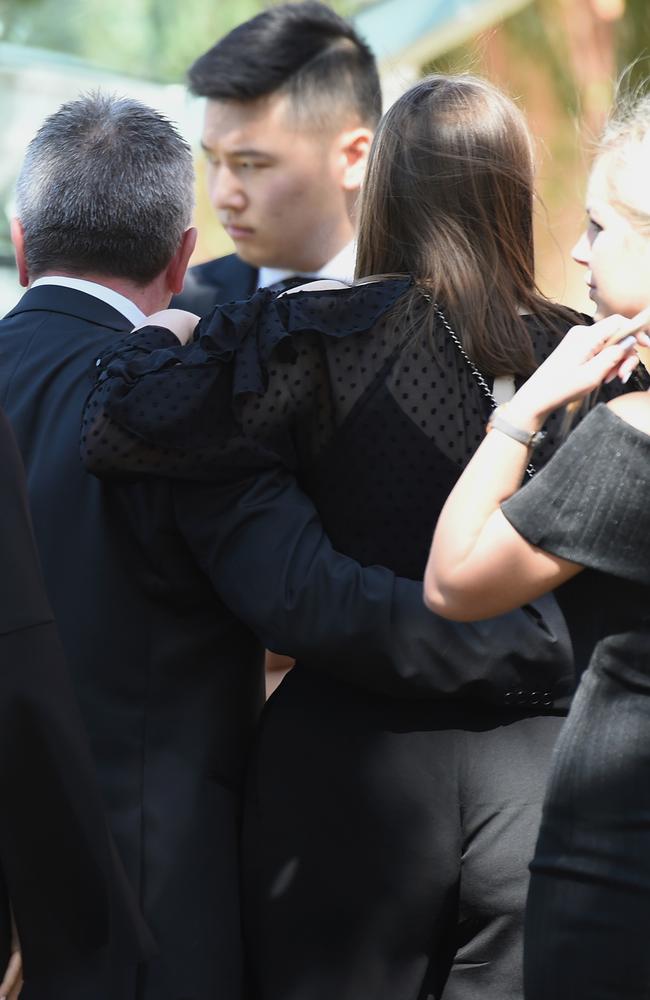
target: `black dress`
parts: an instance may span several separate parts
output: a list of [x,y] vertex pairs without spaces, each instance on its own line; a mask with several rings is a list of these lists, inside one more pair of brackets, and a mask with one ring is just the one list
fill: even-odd
[[505,514],[517,530],[536,546],[587,567],[577,580],[590,586],[590,598],[598,607],[600,635],[589,668],[583,677],[557,748],[533,869],[526,939],[526,995],[529,1000],[640,1000],[650,995],[650,950],[647,943],[650,924],[650,504],[650,437],[599,405],[572,435],[541,475],[502,506]]
[[25,985],[21,996],[28,1000],[83,1000],[77,986],[89,967],[104,969],[107,989],[95,998],[112,996],[107,986],[119,968],[132,968],[152,953],[152,944],[111,841],[100,800],[93,764],[45,591],[34,544],[19,453],[5,416],[0,410],[0,802],[0,978],[6,967],[10,938],[9,899],[12,903],[23,949]]
[[[250,765],[244,837],[244,919],[253,997],[259,1000],[419,1000],[430,997],[520,1000],[522,923],[527,881],[550,756],[573,679],[565,670],[531,669],[528,687],[508,691],[505,706],[490,704],[490,687],[478,677],[457,701],[400,702],[364,692],[296,666],[267,705]],[[395,279],[334,291],[303,291],[279,297],[263,290],[246,303],[226,305],[201,322],[195,343],[181,349],[168,331],[149,327],[98,360],[99,382],[87,405],[82,450],[91,469],[100,474],[118,470],[204,478],[244,478],[261,467],[280,463],[292,470],[312,499],[336,548],[364,564],[381,563],[403,576],[422,579],[433,528],[444,500],[484,433],[491,405],[441,322],[430,339],[417,335],[417,314],[398,327],[392,309],[410,287],[409,279]],[[538,362],[549,354],[558,339],[530,317],[527,323]],[[543,465],[558,442],[561,418],[552,418],[535,464]]]

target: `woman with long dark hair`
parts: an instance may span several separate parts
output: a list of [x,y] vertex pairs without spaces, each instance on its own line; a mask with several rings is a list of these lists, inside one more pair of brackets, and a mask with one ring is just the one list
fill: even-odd
[[[101,357],[98,382],[86,409],[83,449],[88,466],[99,475],[126,471],[212,478],[248,476],[263,465],[281,463],[293,470],[316,506],[335,547],[365,564],[382,563],[401,575],[420,580],[437,513],[482,437],[489,414],[550,352],[577,316],[550,302],[538,292],[534,277],[532,144],[522,114],[499,90],[476,78],[434,76],[412,87],[384,116],[373,145],[360,214],[358,280],[353,287],[316,283],[280,296],[263,290],[247,303],[226,305],[202,320],[189,347],[180,347],[167,329],[147,328]],[[527,684],[511,685],[513,659],[503,655],[454,700],[400,702],[368,694],[297,664],[268,703],[251,760],[243,846],[245,926],[253,995],[260,1000],[415,1000],[480,996],[484,1000],[520,1000],[522,913],[549,759],[573,680],[565,668],[532,670]],[[188,340],[197,320],[184,314],[164,313],[153,319]],[[552,420],[534,464],[542,467],[558,443],[560,420]],[[491,670],[501,677],[497,689],[486,679]]]

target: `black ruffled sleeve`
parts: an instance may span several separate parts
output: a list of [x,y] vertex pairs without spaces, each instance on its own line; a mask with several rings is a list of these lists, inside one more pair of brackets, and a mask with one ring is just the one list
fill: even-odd
[[581,423],[546,466],[521,490],[502,505],[503,513],[519,533],[537,547],[583,566],[647,585],[650,581],[650,437],[624,421],[605,405],[599,404]]
[[[87,400],[82,429],[82,459],[96,475],[149,474],[213,479],[279,462],[292,469],[295,465],[290,424],[313,393],[313,379],[318,366],[317,357],[311,367],[298,359],[297,337],[316,338],[344,338],[370,329],[410,286],[410,279],[394,279],[337,290],[304,291],[281,295],[264,288],[247,301],[219,306],[199,323],[193,342],[183,347],[169,331],[154,327],[145,328],[107,349],[96,362],[97,385]],[[253,396],[261,401],[249,408],[254,417],[243,421],[240,402]]]

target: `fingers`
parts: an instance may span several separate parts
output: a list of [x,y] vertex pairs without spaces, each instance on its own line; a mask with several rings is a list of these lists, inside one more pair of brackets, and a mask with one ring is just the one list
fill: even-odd
[[0,1000],[13,1000],[18,994],[22,985],[22,959],[21,952],[17,950],[12,953],[0,987]]
[[588,348],[597,351],[615,337],[618,331],[622,330],[628,321],[622,316],[618,314],[613,314],[589,326],[582,325],[573,327],[568,331],[564,340],[574,344],[581,344]]
[[[647,317],[645,312],[631,319],[618,314],[614,314],[590,326],[577,326],[568,331],[567,337],[575,344],[590,345],[594,352],[616,343],[621,339],[634,335],[636,342],[643,347],[650,347],[650,338],[646,332],[648,325],[645,321]],[[644,319],[644,325],[634,321]]]
[[607,382],[618,376],[627,380],[638,363],[639,359],[635,351],[637,340],[633,335],[617,343],[604,347],[585,362],[582,367],[586,382],[588,382],[591,388],[595,388],[603,382]]
[[640,359],[637,354],[633,354],[625,359],[618,369],[617,374],[623,384],[627,383],[633,372],[640,362]]
[[588,388],[595,388],[602,382],[611,382],[616,376],[626,383],[639,362],[636,347],[650,345],[650,339],[645,331],[637,329],[635,333],[629,333],[618,339],[630,326],[630,320],[618,315],[612,315],[590,327],[573,327],[569,333],[572,341],[566,346],[572,355],[564,355],[579,365],[585,378],[585,384],[593,382]]

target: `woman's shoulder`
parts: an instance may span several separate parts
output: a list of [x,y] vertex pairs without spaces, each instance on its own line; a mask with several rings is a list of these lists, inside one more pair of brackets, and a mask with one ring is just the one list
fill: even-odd
[[648,443],[650,447],[650,394],[646,391],[637,391],[616,397],[608,402],[606,409],[626,424],[637,431],[644,437],[648,437]]
[[368,330],[385,314],[412,285],[412,280],[406,276],[397,276],[360,281],[347,285],[341,282],[325,281],[315,281],[290,290],[275,297],[271,305],[276,310],[287,333],[295,335],[305,331],[315,331],[329,337],[344,337]]
[[[650,586],[650,512],[647,501],[650,480],[650,417],[640,392],[606,405],[601,403],[593,408],[570,435],[545,468],[517,493],[502,505],[505,515],[532,544],[584,566]],[[634,421],[644,426],[638,427],[630,421],[634,411]]]
[[271,371],[295,374],[297,358],[309,352],[304,364],[308,366],[318,356],[321,344],[353,339],[370,331],[376,326],[411,285],[411,279],[406,277],[385,279],[346,286],[338,283],[333,288],[331,282],[318,282],[279,294],[267,289],[259,292],[249,301],[229,303],[216,309],[198,325],[192,361],[216,360],[232,365],[234,396],[250,393],[264,395],[268,388]]

